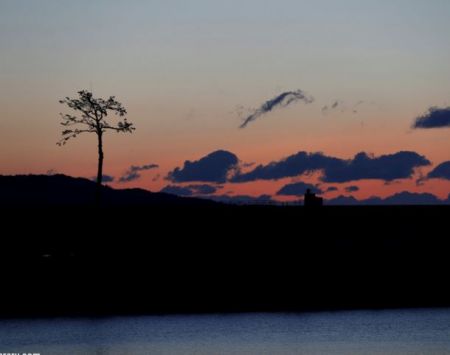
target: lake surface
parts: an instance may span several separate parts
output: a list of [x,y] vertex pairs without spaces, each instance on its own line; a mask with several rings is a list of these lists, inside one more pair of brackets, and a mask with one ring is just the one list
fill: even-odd
[[296,314],[243,314],[221,315],[164,316],[121,317],[94,319],[66,319],[0,320],[0,352],[31,352],[43,354],[243,354],[450,354],[450,309],[419,309],[414,310],[363,311],[302,313]]

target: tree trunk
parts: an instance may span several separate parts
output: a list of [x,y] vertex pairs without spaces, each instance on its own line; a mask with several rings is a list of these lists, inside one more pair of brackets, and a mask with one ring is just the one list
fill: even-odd
[[98,161],[97,182],[97,190],[96,194],[97,202],[99,205],[101,201],[101,190],[103,174],[103,161],[104,157],[103,150],[102,137],[103,131],[102,133],[101,131],[97,133],[98,137]]

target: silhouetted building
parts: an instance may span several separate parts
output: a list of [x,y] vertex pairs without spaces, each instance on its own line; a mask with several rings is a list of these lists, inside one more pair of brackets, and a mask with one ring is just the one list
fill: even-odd
[[323,198],[315,196],[317,195],[313,193],[308,188],[304,196],[304,206],[322,206],[323,204]]

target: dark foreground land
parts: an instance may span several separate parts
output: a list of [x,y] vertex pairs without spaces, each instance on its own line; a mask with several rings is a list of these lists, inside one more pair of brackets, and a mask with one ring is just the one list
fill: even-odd
[[449,278],[450,260],[449,206],[397,207],[327,207],[317,208],[262,206],[187,205],[176,206],[106,207],[101,209],[85,206],[57,206],[18,208],[2,208],[0,316],[100,315],[190,312],[289,311],[329,309],[434,306],[450,306]]

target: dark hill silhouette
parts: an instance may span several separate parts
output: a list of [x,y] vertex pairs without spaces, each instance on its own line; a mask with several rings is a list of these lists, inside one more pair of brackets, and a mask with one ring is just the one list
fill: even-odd
[[[0,239],[0,277],[4,291],[0,303],[0,317],[46,315],[94,315],[195,312],[290,311],[323,309],[450,306],[450,290],[448,286],[450,240],[447,235],[450,206],[323,206],[316,208],[293,206],[229,205],[136,189],[117,190],[103,186],[105,208],[95,208],[95,182],[85,179],[57,176],[0,176],[0,189],[2,232]],[[27,208],[8,208],[12,205]]]
[[[55,175],[28,175],[0,176],[0,206],[6,207],[11,206],[17,207],[38,206],[77,205],[94,205],[96,201],[96,183],[88,179],[72,177],[60,174]],[[106,186],[102,186],[102,204],[106,206],[121,206],[125,205],[140,206],[174,206],[193,205],[204,206],[217,204],[216,202],[195,198],[179,197],[171,194],[158,192],[154,193],[147,190],[135,188],[133,189],[116,189]]]

